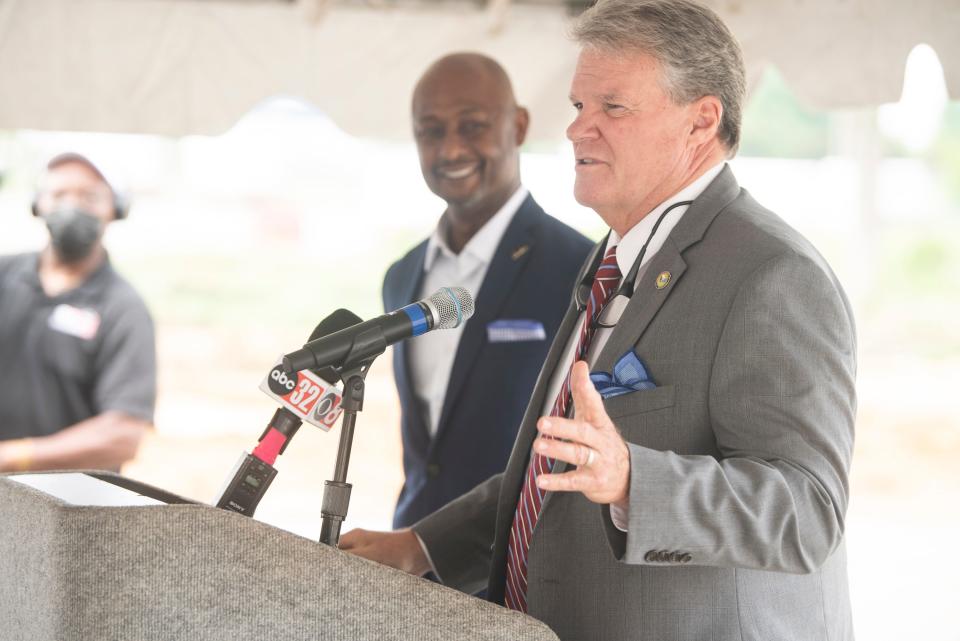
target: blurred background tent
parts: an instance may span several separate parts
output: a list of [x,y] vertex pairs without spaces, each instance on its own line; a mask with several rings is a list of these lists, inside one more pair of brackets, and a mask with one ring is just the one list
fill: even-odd
[[[69,148],[87,154],[134,197],[130,221],[111,227],[107,241],[113,262],[143,293],[157,320],[160,378],[156,428],[125,474],[200,500],[212,500],[242,451],[251,449],[276,406],[255,388],[279,354],[301,344],[318,321],[338,306],[368,317],[380,312],[379,285],[386,266],[430,232],[443,206],[424,186],[409,128],[409,94],[419,74],[434,59],[452,50],[479,50],[497,57],[511,73],[520,101],[532,110],[533,128],[521,160],[524,181],[547,211],[598,239],[604,230],[598,218],[572,201],[573,157],[562,134],[573,113],[566,99],[577,50],[565,37],[570,20],[586,3],[548,0],[470,2],[222,0],[0,0],[0,254],[36,249],[46,236],[28,209],[36,178],[47,157]],[[960,322],[960,3],[956,0],[711,0],[744,45],[751,85],[740,152],[732,165],[742,185],[812,240],[835,268],[856,308],[859,334],[858,427],[847,528],[854,617],[860,639],[959,641],[960,562],[950,552],[960,531]],[[397,407],[386,355],[371,370],[351,462],[352,501],[346,527],[388,528],[401,474]],[[337,434],[303,428],[278,463],[279,474],[256,517],[314,539],[319,535],[322,483],[332,475]]]
[[[510,70],[522,101],[534,112],[533,138],[555,138],[565,125],[566,113],[555,106],[564,104],[577,50],[566,37],[567,19],[590,4],[584,0],[490,0],[483,2],[431,0],[4,0],[0,7],[0,83],[7,98],[0,103],[0,127],[150,133],[173,136],[222,133],[262,98],[280,94],[296,95],[312,103],[352,135],[382,138],[404,137],[409,127],[404,109],[382,109],[383,105],[406,105],[411,85],[429,62],[450,50],[480,50],[494,56]],[[775,65],[801,101],[818,108],[862,106],[895,101],[899,96],[907,53],[922,41],[938,53],[951,96],[960,96],[960,2],[949,0],[709,0],[740,38],[751,78],[758,81],[766,65]]]

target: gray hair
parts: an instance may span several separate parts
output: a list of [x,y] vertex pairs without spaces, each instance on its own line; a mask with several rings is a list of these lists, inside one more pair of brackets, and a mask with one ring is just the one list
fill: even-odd
[[572,30],[572,37],[582,46],[612,53],[638,51],[651,55],[658,61],[662,70],[663,88],[676,104],[687,104],[707,95],[716,96],[722,104],[723,112],[718,135],[733,157],[739,144],[743,103],[745,94],[745,73],[740,46],[728,28],[711,9],[690,0],[599,0],[593,7],[584,12]]

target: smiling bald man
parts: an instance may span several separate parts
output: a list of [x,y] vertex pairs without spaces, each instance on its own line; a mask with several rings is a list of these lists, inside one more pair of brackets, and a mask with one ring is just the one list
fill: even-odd
[[476,53],[456,53],[432,63],[417,84],[412,97],[413,128],[424,180],[431,191],[447,203],[432,234],[389,268],[383,285],[384,308],[391,310],[413,302],[444,286],[463,286],[475,295],[477,314],[461,328],[430,333],[394,348],[394,372],[400,399],[405,480],[394,517],[395,528],[411,524],[504,469],[536,377],[569,302],[569,289],[592,244],[588,239],[545,213],[521,183],[519,150],[525,138],[529,121],[528,111],[517,104],[509,78],[503,68],[493,59]]

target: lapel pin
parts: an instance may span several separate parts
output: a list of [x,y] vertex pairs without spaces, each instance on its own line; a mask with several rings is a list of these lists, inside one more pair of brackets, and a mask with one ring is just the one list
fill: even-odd
[[671,280],[671,273],[668,271],[662,271],[657,277],[655,284],[656,289],[661,290],[667,287]]
[[512,260],[516,261],[523,256],[529,251],[530,247],[527,243],[518,247],[512,252],[511,256]]

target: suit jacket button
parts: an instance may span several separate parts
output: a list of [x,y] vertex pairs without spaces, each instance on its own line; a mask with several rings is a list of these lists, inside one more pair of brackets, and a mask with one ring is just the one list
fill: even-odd
[[679,562],[685,564],[690,563],[692,560],[692,555],[688,553],[683,553],[679,555]]
[[645,554],[644,559],[646,562],[651,563],[657,562],[657,550],[650,550]]
[[437,463],[430,463],[427,467],[427,473],[429,477],[434,478],[438,477],[440,473],[440,465]]

